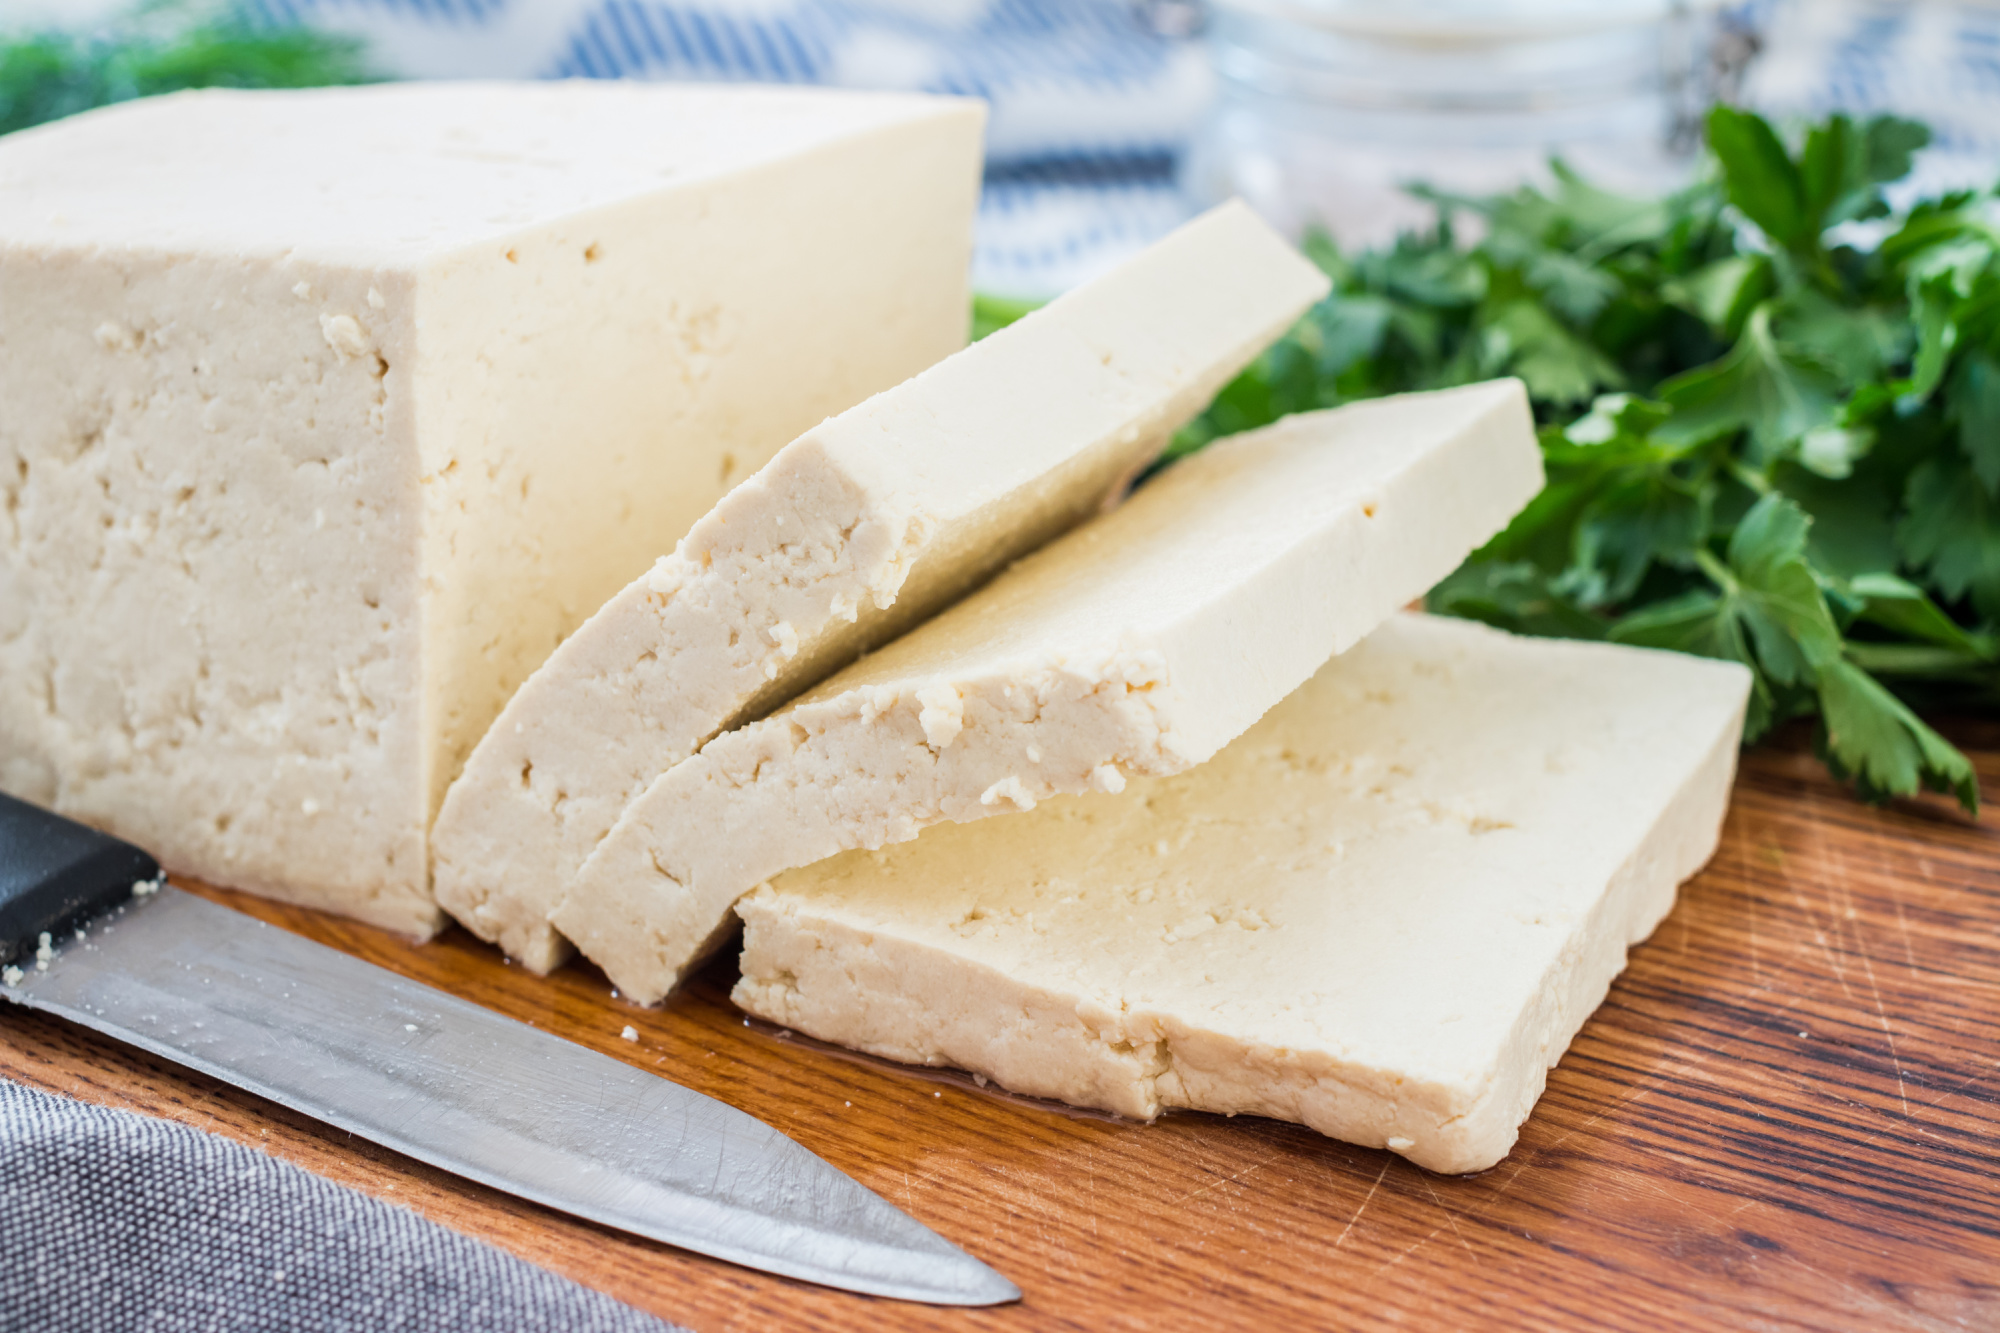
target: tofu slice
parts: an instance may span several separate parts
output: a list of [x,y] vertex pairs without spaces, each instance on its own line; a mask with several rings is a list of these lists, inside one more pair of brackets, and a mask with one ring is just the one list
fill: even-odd
[[547,919],[567,885],[634,796],[722,729],[764,711],[933,611],[997,568],[1087,517],[1237,372],[1327,290],[1327,279],[1240,203],[1199,218],[1118,270],[799,437],[701,519],[678,547],[596,613],[514,696],[448,793],[433,832],[435,890],[443,907],[537,973],[559,964],[568,950]]
[[1014,1091],[1149,1119],[1172,1107],[1279,1117],[1446,1172],[1480,1171],[1505,1157],[1564,1050],[1687,879],[1713,854],[1727,802],[1750,678],[1740,665],[1610,645],[1518,639],[1472,623],[1402,614],[1330,664],[1212,760],[1186,775],[1134,780],[1122,794],[1061,798],[1018,818],[936,829],[893,851],[855,852],[781,875],[737,904],[746,929],[737,1005],[788,1028],[895,1060],[973,1070]]
[[763,879],[847,849],[909,840],[927,825],[1024,810],[1055,794],[1120,789],[1130,775],[1174,773],[1206,760],[1313,673],[1455,567],[1539,490],[1543,475],[1525,395],[1513,380],[1305,414],[1217,445],[1173,467],[1122,506],[1023,561],[980,591],[762,721],[723,735],[659,778],[628,808],[572,884],[552,920],[633,1000],[655,1002],[731,927],[730,904]]
[[422,934],[442,923],[429,883],[428,829],[447,784],[509,695],[567,634],[670,547],[719,496],[808,426],[914,374],[962,346],[983,112],[969,101],[814,90],[576,82],[186,93],[101,110],[0,139],[0,789],[136,840],[176,871]]

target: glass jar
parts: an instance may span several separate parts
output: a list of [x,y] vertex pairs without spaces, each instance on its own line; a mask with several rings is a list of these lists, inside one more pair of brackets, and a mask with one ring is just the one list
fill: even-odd
[[1417,180],[1456,194],[1487,194],[1546,177],[1551,154],[1608,187],[1653,192],[1682,181],[1693,159],[1696,51],[1706,43],[1703,0],[1405,0],[1392,6],[1366,0],[1210,0],[1208,39],[1218,82],[1216,105],[1186,159],[1185,184],[1200,203],[1238,195],[1295,235],[1313,225],[1324,226],[1345,247],[1379,244],[1431,219],[1434,210],[1405,189]]

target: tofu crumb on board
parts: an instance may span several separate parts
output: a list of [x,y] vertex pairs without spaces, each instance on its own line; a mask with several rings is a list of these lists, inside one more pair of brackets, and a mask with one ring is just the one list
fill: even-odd
[[800,89],[576,83],[390,85],[285,92],[214,90],[137,100],[0,138],[0,701],[0,789],[143,844],[173,871],[425,935],[443,923],[430,886],[428,830],[446,786],[508,696],[566,635],[673,543],[726,490],[811,424],[907,378],[962,345],[983,111],[967,100]]
[[1131,775],[1174,773],[1206,760],[1335,655],[1431,586],[1492,535],[1542,486],[1542,470],[1524,389],[1508,380],[1434,393],[1392,397],[1302,416],[1219,443],[1169,469],[1123,505],[1020,562],[986,587],[762,721],[723,735],[659,778],[629,807],[569,887],[551,920],[636,1003],[655,1003],[730,930],[730,904],[771,875],[845,850],[908,840],[930,824],[1025,811],[1057,793],[1121,790]]
[[1148,1119],[1171,1107],[1282,1118],[1449,1173],[1488,1168],[1507,1154],[1554,1065],[1640,942],[1673,906],[1676,888],[1713,854],[1727,802],[1751,677],[1740,665],[1614,645],[1517,639],[1468,622],[1401,614],[1320,672],[1207,764],[1175,777],[1135,777],[1122,793],[1061,797],[1015,818],[939,827],[884,853],[853,852],[778,876],[737,904],[745,929],[738,1006],[814,1037],[899,1061],[964,1068],[1012,1091]]
[[1097,511],[1221,387],[1328,289],[1327,278],[1239,203],[1197,219],[1123,266],[801,436],[715,506],[677,546],[598,611],[515,694],[448,791],[431,837],[439,903],[476,933],[543,973],[568,954],[547,918],[568,883],[635,795],[719,731],[769,708],[954,599],[985,576]]

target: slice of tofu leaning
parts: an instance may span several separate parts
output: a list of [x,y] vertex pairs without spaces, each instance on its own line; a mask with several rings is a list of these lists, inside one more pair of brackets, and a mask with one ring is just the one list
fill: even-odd
[[1173,467],[1123,505],[1018,564],[980,591],[762,721],[722,736],[658,779],[631,805],[570,886],[553,922],[638,1003],[658,1000],[724,933],[736,898],[771,875],[852,848],[909,840],[927,825],[1028,809],[1053,794],[1120,788],[1129,774],[1175,773],[1207,759],[1313,673],[1455,567],[1540,489],[1542,470],[1524,390],[1512,380],[1307,414],[1219,444]]
[[724,499],[653,569],[624,589],[562,646],[512,699],[448,793],[432,835],[436,897],[462,922],[536,971],[547,972],[568,953],[547,919],[563,890],[630,801],[651,781],[729,725],[762,712],[944,604],[1002,565],[1089,516],[1228,380],[1327,290],[1327,279],[1239,203],[1202,216],[1121,268],[803,435]]
[[1508,1153],[1555,1063],[1626,962],[1716,846],[1737,752],[1750,675],[1738,665],[1619,646],[1521,639],[1469,623],[1407,614],[1334,661],[1209,763],[1181,776],[1134,781],[1121,795],[1061,799],[1020,818],[936,829],[893,851],[852,853],[783,875],[741,901],[746,940],[736,1004],[786,1027],[892,1059],[973,1070],[1014,1091],[1149,1119],[1171,1106],[1279,1117],[1449,1173],[1486,1169]]

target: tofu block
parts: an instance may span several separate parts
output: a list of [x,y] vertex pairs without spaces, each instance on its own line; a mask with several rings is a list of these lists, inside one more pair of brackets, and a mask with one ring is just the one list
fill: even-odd
[[1674,905],[1675,889],[1713,854],[1729,793],[1750,677],[1740,665],[1619,646],[1521,639],[1466,622],[1400,614],[1320,672],[1207,764],[1179,776],[1136,779],[1121,794],[1061,798],[1014,819],[935,828],[893,851],[855,852],[781,875],[737,904],[746,929],[737,1005],[788,1028],[895,1060],[966,1068],[1017,1092],[1148,1119],[1171,1107],[1274,1116],[1444,1172],[1480,1171],[1507,1155],[1554,1065],[1640,942]]
[[928,825],[1026,810],[1054,794],[1120,789],[1130,775],[1175,773],[1207,759],[1313,673],[1455,567],[1539,490],[1543,474],[1524,390],[1511,379],[1439,393],[1385,399],[1302,416],[1223,442],[1172,467],[1124,504],[1015,565],[989,585],[764,720],[721,736],[655,781],[632,803],[574,880],[552,920],[633,1001],[655,1002],[732,927],[731,903],[769,876],[846,850],[908,840]]
[[560,963],[568,950],[547,920],[566,886],[635,795],[717,733],[780,702],[956,597],[994,570],[1088,517],[1249,361],[1327,291],[1328,281],[1244,206],[1232,203],[1196,220],[1121,268],[804,434],[728,495],[667,555],[584,624],[515,694],[447,794],[432,836],[437,899],[473,931],[540,973]]
[[198,92],[130,103],[0,139],[0,787],[144,844],[175,871],[425,934],[442,921],[429,884],[427,832],[446,785],[507,698],[563,637],[668,549],[719,496],[811,424],[915,373],[962,346],[982,112],[968,101],[799,89],[469,83],[285,92]]

